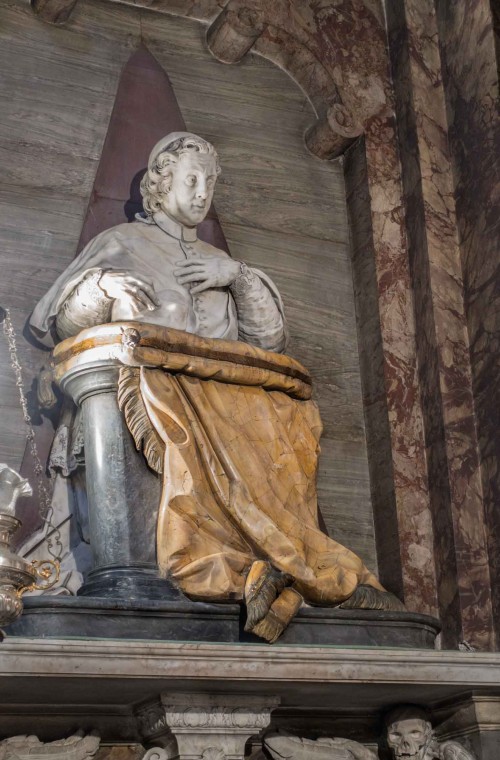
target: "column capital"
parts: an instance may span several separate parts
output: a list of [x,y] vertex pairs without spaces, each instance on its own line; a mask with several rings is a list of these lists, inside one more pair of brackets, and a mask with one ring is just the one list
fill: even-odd
[[279,697],[232,694],[218,694],[214,695],[185,692],[175,694],[163,693],[155,702],[144,705],[138,712],[138,720],[144,739],[172,746],[174,739],[176,744],[175,756],[182,760],[242,760],[247,740],[269,726],[272,710],[279,705]]

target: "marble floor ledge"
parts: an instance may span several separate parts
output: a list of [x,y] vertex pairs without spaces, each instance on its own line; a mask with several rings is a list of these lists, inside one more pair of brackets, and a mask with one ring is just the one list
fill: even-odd
[[0,709],[13,704],[43,704],[50,692],[52,704],[61,704],[127,707],[166,692],[186,692],[270,695],[277,698],[282,707],[309,706],[344,707],[349,704],[371,710],[400,702],[417,702],[433,705],[471,693],[500,696],[500,654],[472,652],[295,646],[158,642],[110,640],[7,638],[0,645]]

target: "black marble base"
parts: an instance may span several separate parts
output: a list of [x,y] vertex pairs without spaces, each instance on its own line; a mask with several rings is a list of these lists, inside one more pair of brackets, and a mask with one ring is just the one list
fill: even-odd
[[[19,636],[49,638],[78,637],[207,642],[262,642],[256,637],[244,632],[244,610],[239,604],[210,604],[185,600],[161,601],[117,600],[83,597],[61,597],[41,596],[24,599],[24,613],[17,621],[4,629],[7,636]],[[317,645],[395,647],[433,649],[436,636],[440,629],[438,621],[429,616],[410,613],[392,613],[370,610],[339,610],[328,608],[303,608],[279,640],[279,644],[296,645]]]
[[130,565],[115,565],[102,567],[89,572],[83,584],[78,591],[78,596],[117,600],[167,601],[182,600],[187,601],[185,596],[170,580],[159,577],[156,565],[144,564]]

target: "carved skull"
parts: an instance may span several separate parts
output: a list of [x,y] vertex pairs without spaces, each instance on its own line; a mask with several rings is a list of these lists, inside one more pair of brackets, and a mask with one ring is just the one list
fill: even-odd
[[422,709],[410,707],[398,708],[389,715],[387,721],[387,742],[397,760],[432,760],[434,753],[431,748],[434,743],[434,734],[431,723]]

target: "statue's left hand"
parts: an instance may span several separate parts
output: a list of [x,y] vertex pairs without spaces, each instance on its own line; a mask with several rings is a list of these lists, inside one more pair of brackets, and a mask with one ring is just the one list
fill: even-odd
[[195,294],[211,288],[221,287],[225,287],[231,284],[239,275],[241,271],[240,262],[232,259],[218,256],[213,256],[206,254],[202,254],[200,258],[185,260],[177,262],[174,270],[174,274],[180,284],[189,287],[190,283],[195,283],[190,292]]

